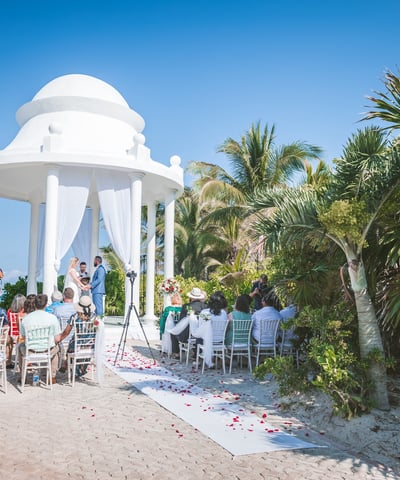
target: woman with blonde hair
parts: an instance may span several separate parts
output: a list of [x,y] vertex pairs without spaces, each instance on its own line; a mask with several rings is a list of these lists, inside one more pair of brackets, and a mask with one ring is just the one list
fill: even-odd
[[160,338],[161,340],[164,333],[166,321],[169,314],[169,313],[180,314],[180,313],[182,309],[182,301],[181,297],[179,293],[176,292],[171,295],[171,304],[170,306],[166,306],[163,311],[159,321],[160,334]]
[[74,293],[73,302],[77,303],[81,294],[81,290],[88,290],[88,287],[82,283],[77,269],[79,262],[79,258],[73,256],[70,260],[64,282],[64,290],[68,287],[72,289]]

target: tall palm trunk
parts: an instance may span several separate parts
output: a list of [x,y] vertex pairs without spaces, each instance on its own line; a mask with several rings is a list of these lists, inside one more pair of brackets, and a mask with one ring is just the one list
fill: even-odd
[[[377,321],[375,309],[368,292],[366,273],[363,264],[354,259],[355,255],[347,251],[346,253],[349,269],[348,268],[352,288],[354,293],[358,319],[358,328],[360,351],[361,359],[367,359],[369,353],[374,350],[379,352],[384,360],[384,350],[381,336]],[[389,410],[389,403],[387,389],[387,380],[385,364],[374,356],[371,361],[368,373],[369,377],[373,384],[374,389],[371,395],[376,407],[383,410]]]

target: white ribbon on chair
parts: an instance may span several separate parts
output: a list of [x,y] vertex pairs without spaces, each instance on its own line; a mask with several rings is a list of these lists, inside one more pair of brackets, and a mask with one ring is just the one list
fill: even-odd
[[171,329],[173,329],[174,325],[174,318],[172,313],[170,312],[166,320],[165,326],[165,330],[162,336],[161,349],[162,353],[166,353],[171,356],[172,350]]
[[212,323],[211,320],[200,322],[200,325],[198,329],[193,331],[192,334],[194,337],[203,339],[203,344],[204,362],[210,369],[213,365],[212,361],[213,351],[212,345],[213,341]]

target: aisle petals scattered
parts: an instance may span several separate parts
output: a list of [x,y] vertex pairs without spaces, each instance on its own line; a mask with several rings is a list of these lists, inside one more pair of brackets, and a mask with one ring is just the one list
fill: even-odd
[[[175,376],[159,363],[142,355],[137,351],[124,352],[115,362],[117,347],[115,343],[107,347],[106,365],[130,384],[219,444],[234,455],[239,455],[291,449],[313,448],[318,446],[301,440],[293,435],[268,425],[265,421],[267,414],[263,414],[261,419],[252,411],[247,411],[238,403],[241,399],[241,395],[224,390],[221,394],[210,394],[195,385]],[[183,438],[183,433],[176,429],[176,433],[179,438]]]

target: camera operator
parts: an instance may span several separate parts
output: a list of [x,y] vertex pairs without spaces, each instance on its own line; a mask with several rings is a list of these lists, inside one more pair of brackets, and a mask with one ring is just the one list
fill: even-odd
[[262,308],[261,300],[263,296],[267,295],[272,289],[272,287],[268,287],[268,278],[266,274],[261,274],[259,279],[253,283],[249,296],[253,299],[253,306],[254,310],[258,310]]

